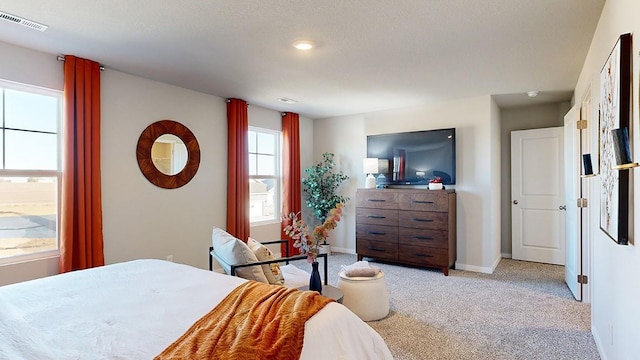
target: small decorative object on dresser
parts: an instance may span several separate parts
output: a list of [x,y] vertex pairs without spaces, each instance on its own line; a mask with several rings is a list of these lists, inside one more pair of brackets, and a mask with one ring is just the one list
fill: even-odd
[[444,275],[448,275],[448,269],[455,265],[456,253],[456,194],[454,190],[434,191],[411,189],[358,189],[356,193],[356,249],[359,261],[366,257],[409,265],[427,267],[436,267],[442,269]]
[[428,184],[429,190],[441,190],[443,189],[443,185],[442,183],[443,179],[440,177],[438,176],[433,179],[430,180]]

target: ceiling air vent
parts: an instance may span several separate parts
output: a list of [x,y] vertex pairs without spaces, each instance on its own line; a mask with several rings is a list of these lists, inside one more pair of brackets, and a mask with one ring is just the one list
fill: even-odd
[[16,16],[0,11],[0,19],[1,19],[17,24],[36,30],[43,32],[48,29],[48,26],[29,20]]

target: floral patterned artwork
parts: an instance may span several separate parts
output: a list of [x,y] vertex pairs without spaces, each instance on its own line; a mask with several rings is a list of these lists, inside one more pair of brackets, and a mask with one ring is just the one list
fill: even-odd
[[615,158],[611,130],[619,127],[618,109],[619,105],[619,94],[618,90],[620,86],[619,69],[620,47],[618,42],[607,61],[600,75],[600,131],[599,135],[600,143],[599,155],[600,163],[601,192],[600,227],[611,237],[616,240],[618,225],[618,219],[617,215],[618,205],[618,196],[619,172],[611,169],[615,162]]

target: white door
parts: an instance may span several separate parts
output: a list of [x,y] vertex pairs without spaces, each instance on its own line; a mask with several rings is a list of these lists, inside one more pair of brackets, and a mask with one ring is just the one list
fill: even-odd
[[515,131],[511,132],[512,218],[512,255],[514,259],[563,265],[565,261],[565,221],[564,174],[563,127]]
[[579,175],[581,170],[581,156],[579,132],[577,129],[577,122],[579,119],[579,110],[577,104],[564,116],[564,136],[565,184],[566,213],[565,224],[565,236],[566,246],[565,269],[565,281],[577,301],[582,299],[582,287],[577,280],[578,275],[581,275],[581,253],[580,216],[579,208],[577,206],[577,199],[580,198],[580,179]]

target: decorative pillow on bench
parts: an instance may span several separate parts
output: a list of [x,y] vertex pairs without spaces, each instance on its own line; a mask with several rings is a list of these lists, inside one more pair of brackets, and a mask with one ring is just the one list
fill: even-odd
[[[261,265],[265,276],[270,284],[280,285],[284,285],[284,279],[279,263],[273,263],[271,264],[267,264]],[[277,258],[273,254],[267,247],[263,245],[253,238],[249,237],[247,244],[253,252],[259,261],[272,260]]]
[[[258,259],[248,245],[221,229],[214,227],[212,234],[212,245],[216,254],[216,258],[227,274],[231,274],[231,265],[245,264],[258,261]],[[261,266],[253,266],[236,269],[236,275],[249,280],[253,280],[265,283],[269,283]]]

